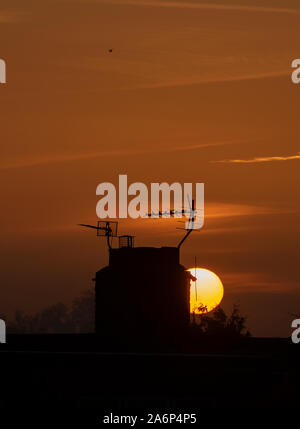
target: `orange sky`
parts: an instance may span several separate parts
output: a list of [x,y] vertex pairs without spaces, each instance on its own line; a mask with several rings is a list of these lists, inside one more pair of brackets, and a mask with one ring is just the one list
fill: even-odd
[[[0,117],[1,267],[0,312],[9,314],[17,308],[33,311],[61,300],[68,302],[82,290],[91,287],[93,274],[107,262],[107,253],[103,242],[90,233],[75,227],[77,223],[96,223],[96,185],[105,181],[117,183],[118,174],[128,174],[129,182],[205,182],[205,228],[191,236],[182,248],[181,260],[188,267],[192,267],[195,255],[200,266],[213,270],[221,277],[225,288],[224,307],[228,310],[233,302],[240,302],[242,312],[249,315],[249,329],[256,335],[289,335],[291,314],[300,311],[298,260],[300,221],[299,185],[300,149],[298,130],[300,85],[291,83],[291,61],[300,57],[299,21],[300,6],[297,0],[217,1],[119,0],[2,0],[0,8],[0,57],[7,62],[7,85],[0,85]],[[125,220],[119,226],[121,232],[136,233],[136,245],[176,245],[181,236],[174,221],[152,222]]]

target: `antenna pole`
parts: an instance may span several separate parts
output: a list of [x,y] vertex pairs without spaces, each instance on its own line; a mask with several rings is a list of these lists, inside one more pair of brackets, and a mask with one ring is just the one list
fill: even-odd
[[111,245],[109,240],[110,236],[107,232],[106,236],[107,238],[107,244],[109,249],[111,249]]
[[191,233],[193,230],[189,230],[180,242],[177,247],[179,250],[180,248],[183,243]]
[[197,284],[196,269],[197,265],[196,256],[195,257],[195,279],[196,277],[195,284],[195,290],[196,304],[198,300],[197,295]]
[[[189,229],[185,236],[183,238],[179,243],[177,247],[179,250],[180,248],[183,243],[191,233],[193,230],[193,228],[191,229]],[[192,228],[193,227],[194,221],[194,200],[192,200],[192,218],[189,218],[189,222],[191,219],[192,224]]]

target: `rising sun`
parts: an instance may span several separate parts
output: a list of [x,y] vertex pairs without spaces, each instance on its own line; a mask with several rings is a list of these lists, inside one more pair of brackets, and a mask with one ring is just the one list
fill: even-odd
[[219,305],[223,297],[224,292],[223,285],[220,279],[216,274],[209,270],[202,268],[192,268],[188,270],[198,280],[194,281],[191,281],[190,294],[190,313],[201,314],[209,312]]

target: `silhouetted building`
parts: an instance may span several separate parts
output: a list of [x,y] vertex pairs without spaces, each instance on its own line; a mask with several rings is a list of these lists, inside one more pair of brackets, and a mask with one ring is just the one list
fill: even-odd
[[119,248],[110,248],[109,253],[109,265],[96,273],[96,333],[106,336],[127,339],[136,339],[145,334],[149,337],[158,338],[165,335],[182,332],[189,322],[190,279],[194,277],[179,263],[179,249],[175,247],[163,247],[159,248],[149,247],[133,247],[133,238],[129,236],[119,237]]

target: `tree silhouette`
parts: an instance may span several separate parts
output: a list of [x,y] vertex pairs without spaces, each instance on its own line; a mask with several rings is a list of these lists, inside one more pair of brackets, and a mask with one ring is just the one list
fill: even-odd
[[15,333],[89,333],[94,331],[94,292],[89,290],[81,293],[81,295],[73,300],[72,305],[70,310],[64,303],[58,303],[47,307],[41,311],[31,315],[26,315],[18,309],[15,314],[14,320],[8,322],[8,333]]
[[247,329],[245,324],[246,322],[246,318],[240,314],[239,306],[235,304],[233,307],[231,314],[227,316],[223,309],[219,306],[215,308],[212,312],[199,315],[194,315],[193,321],[195,325],[199,328],[202,333],[214,335],[241,336],[250,336],[250,333]]
[[199,306],[197,309],[200,313],[207,313],[208,309],[207,310],[207,305],[203,305],[201,302]]
[[71,314],[70,313],[71,320],[76,332],[87,333],[94,331],[95,323],[95,303],[94,292],[91,290],[86,290],[78,297],[73,300]]
[[[7,322],[7,329],[8,333],[18,333],[22,334],[29,333],[90,333],[94,332],[95,315],[95,304],[94,291],[90,290],[82,291],[80,296],[74,299],[70,309],[64,303],[58,303],[47,307],[41,311],[31,315],[27,315],[18,309],[15,314],[14,320]],[[234,305],[231,313],[228,317],[220,305],[211,312],[207,313],[207,309],[204,305],[199,307],[203,314],[198,314],[192,313],[191,318],[192,324],[203,334],[235,336],[249,336],[250,334],[246,327],[246,318],[240,314],[238,305]]]

